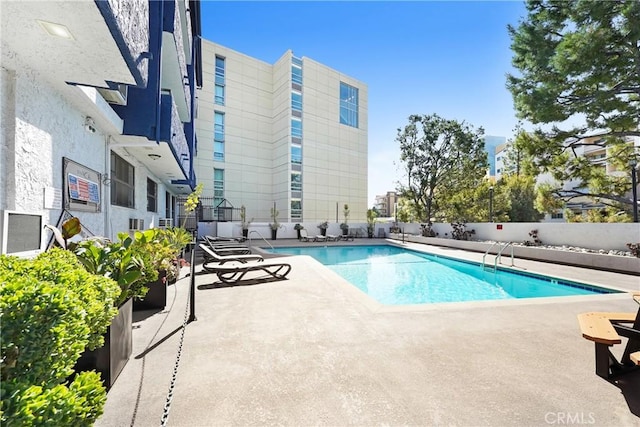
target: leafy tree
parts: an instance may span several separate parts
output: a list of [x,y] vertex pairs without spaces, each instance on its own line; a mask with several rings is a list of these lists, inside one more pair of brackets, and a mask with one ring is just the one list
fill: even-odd
[[542,217],[541,213],[535,208],[535,202],[537,195],[535,187],[535,182],[533,177],[524,175],[506,175],[501,179],[501,183],[507,198],[509,207],[507,213],[510,222],[538,222]]
[[[625,195],[630,189],[628,159],[639,156],[628,138],[640,136],[640,3],[636,0],[621,0],[616,2],[527,0],[527,17],[516,28],[509,26],[514,55],[513,64],[520,75],[507,75],[507,86],[512,94],[519,117],[539,126],[536,131],[523,141],[522,147],[535,159],[535,165],[542,171],[550,171],[559,184],[551,193],[566,200],[587,196],[615,209],[631,209],[631,200]],[[617,176],[603,173],[599,166],[579,155],[585,147],[601,147],[606,149],[607,162],[617,167],[620,172]],[[563,183],[575,179],[574,189],[560,189]],[[581,123],[577,125],[566,125],[567,121]]]
[[427,222],[433,219],[438,220],[442,215],[441,208],[446,205],[447,198],[465,188],[472,188],[482,181],[488,167],[487,156],[484,150],[483,129],[474,129],[469,125],[452,120],[448,120],[433,114],[431,115],[410,115],[408,124],[403,129],[399,129],[396,140],[400,145],[400,160],[404,167],[407,178],[406,186],[401,185],[399,191],[402,197],[410,200],[414,212],[418,221]]

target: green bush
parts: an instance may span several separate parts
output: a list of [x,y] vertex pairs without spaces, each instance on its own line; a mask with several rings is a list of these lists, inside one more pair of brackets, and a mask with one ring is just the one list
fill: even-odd
[[48,423],[55,425],[83,425],[91,422],[100,414],[107,394],[97,374],[80,374],[67,386],[67,379],[73,374],[73,367],[85,347],[94,348],[103,344],[103,335],[117,311],[114,306],[114,301],[120,291],[116,283],[110,279],[93,275],[85,270],[73,253],[60,249],[52,249],[31,260],[0,255],[0,309],[2,361],[0,367],[2,394],[1,425],[28,425]]

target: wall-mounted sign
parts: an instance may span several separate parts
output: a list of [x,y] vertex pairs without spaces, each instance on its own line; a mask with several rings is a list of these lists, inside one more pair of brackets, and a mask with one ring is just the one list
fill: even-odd
[[64,204],[65,209],[70,210],[92,212],[100,212],[101,208],[101,199],[102,193],[100,184],[102,180],[101,174],[67,158],[63,158],[63,178],[64,186],[63,190]]

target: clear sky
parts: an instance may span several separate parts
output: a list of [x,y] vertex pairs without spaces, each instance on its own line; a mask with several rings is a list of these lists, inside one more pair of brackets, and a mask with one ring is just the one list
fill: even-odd
[[464,121],[475,127],[484,127],[485,134],[511,138],[516,122],[512,98],[505,86],[507,72],[512,72],[510,42],[506,25],[516,26],[526,11],[522,1],[417,1],[405,2],[387,1],[365,2],[258,1],[206,1],[201,2],[203,38],[272,64],[290,48],[297,57],[307,57],[368,84],[369,159],[368,194],[369,205],[373,206],[375,195],[393,191],[402,177],[399,162],[399,150],[396,141],[397,129],[406,125],[410,114],[437,114],[445,118]]

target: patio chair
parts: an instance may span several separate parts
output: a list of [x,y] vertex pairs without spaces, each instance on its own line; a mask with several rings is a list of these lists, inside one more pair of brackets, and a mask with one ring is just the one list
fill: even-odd
[[207,245],[199,244],[200,248],[204,251],[204,257],[205,261],[203,264],[203,269],[212,273],[213,265],[211,264],[215,263],[221,265],[227,262],[231,262],[235,261],[237,262],[246,263],[249,261],[255,261],[260,262],[265,260],[261,255],[255,254],[221,255],[207,247]]
[[306,229],[301,229],[300,232],[300,241],[307,242],[309,242],[314,241],[312,242],[325,241],[326,237],[321,235],[317,235],[313,237],[309,236]]
[[291,269],[291,265],[286,263],[246,263],[248,264],[223,265],[212,266],[210,271],[215,273],[220,281],[226,284],[239,284],[242,282],[285,280]]
[[355,236],[352,234],[348,234],[344,235],[345,234],[338,236],[338,240],[349,241],[349,240],[353,241],[355,240]]
[[248,246],[238,243],[221,243],[211,242],[206,236],[205,238],[208,247],[211,251],[215,252],[219,255],[223,256],[228,255],[240,255],[244,254],[248,255],[252,253],[250,248]]

